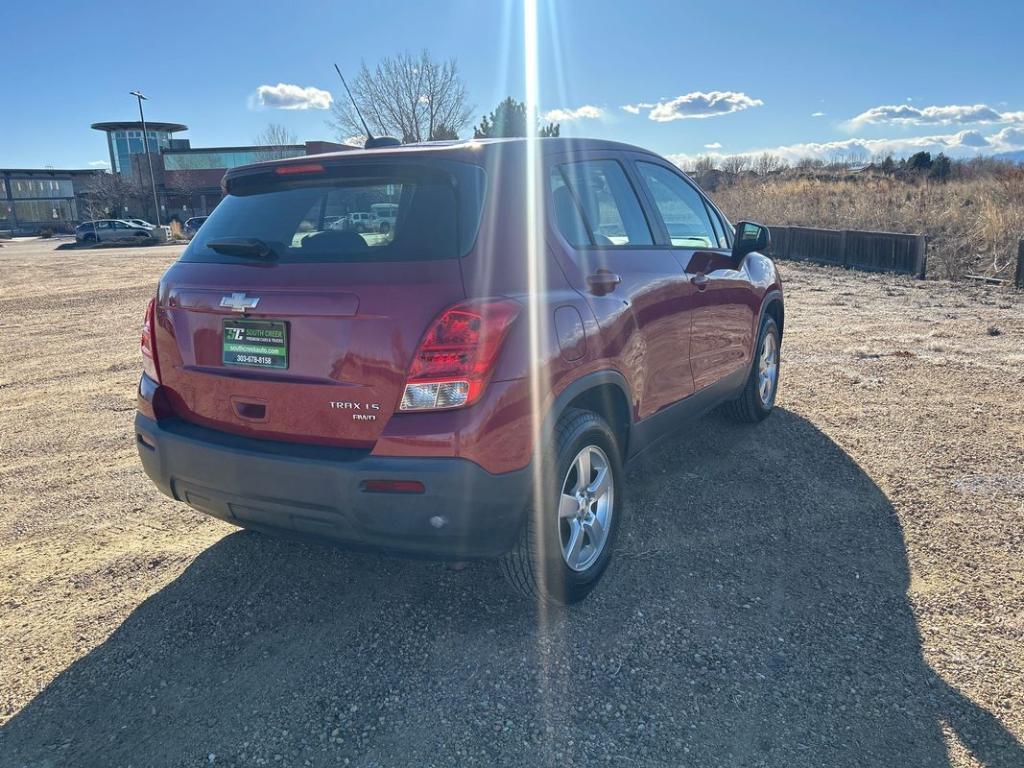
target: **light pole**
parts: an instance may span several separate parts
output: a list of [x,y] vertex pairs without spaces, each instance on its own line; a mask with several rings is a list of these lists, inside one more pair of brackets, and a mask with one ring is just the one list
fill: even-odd
[[157,226],[161,226],[160,212],[152,161],[148,144],[148,133],[144,116],[142,101],[148,99],[140,91],[136,90],[129,93],[137,98],[142,126],[144,150],[147,158],[148,164],[154,203],[154,210]]

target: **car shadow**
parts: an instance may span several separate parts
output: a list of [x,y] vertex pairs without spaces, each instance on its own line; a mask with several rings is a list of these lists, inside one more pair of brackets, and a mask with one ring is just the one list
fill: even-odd
[[229,535],[199,555],[179,578],[147,600],[103,643],[63,672],[0,731],[0,764],[5,766],[250,765],[508,765],[949,766],[944,729],[986,767],[1024,766],[1024,749],[996,718],[950,687],[926,664],[908,597],[908,563],[898,519],[883,493],[840,448],[804,418],[781,409],[755,428],[731,424],[712,414],[650,452],[629,473],[628,522],[613,570],[587,602],[564,612],[514,598],[490,563],[473,563],[460,572],[436,563],[390,558],[282,541],[246,532]]

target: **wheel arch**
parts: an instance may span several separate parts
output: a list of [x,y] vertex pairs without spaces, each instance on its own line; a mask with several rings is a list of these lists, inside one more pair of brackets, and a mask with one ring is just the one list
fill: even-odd
[[628,383],[623,375],[613,370],[603,370],[590,373],[572,382],[556,398],[548,416],[546,433],[551,434],[561,415],[569,409],[577,408],[594,412],[606,420],[616,436],[623,461],[628,454],[630,436],[633,424],[630,391]]
[[785,313],[783,297],[781,291],[773,290],[767,293],[762,303],[761,315],[758,320],[758,326],[765,315],[771,316],[775,321],[779,329],[779,335],[781,340],[784,332]]

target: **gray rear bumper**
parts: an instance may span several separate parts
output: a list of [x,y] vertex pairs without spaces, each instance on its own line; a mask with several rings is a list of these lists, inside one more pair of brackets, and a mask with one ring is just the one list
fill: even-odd
[[[453,458],[376,457],[362,451],[243,438],[174,419],[155,421],[139,413],[134,421],[138,452],[146,472],[163,493],[207,514],[246,528],[430,557],[469,558],[498,556],[511,548],[520,530],[531,482],[530,469],[494,476],[468,460]],[[374,493],[363,490],[363,480],[416,480],[424,483],[425,493]]]

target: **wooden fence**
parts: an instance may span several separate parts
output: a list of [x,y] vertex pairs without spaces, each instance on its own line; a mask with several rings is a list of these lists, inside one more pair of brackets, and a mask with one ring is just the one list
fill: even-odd
[[927,243],[924,235],[844,230],[834,230],[800,227],[783,227],[771,226],[772,254],[780,258],[871,271],[911,274],[919,278],[925,278]]

